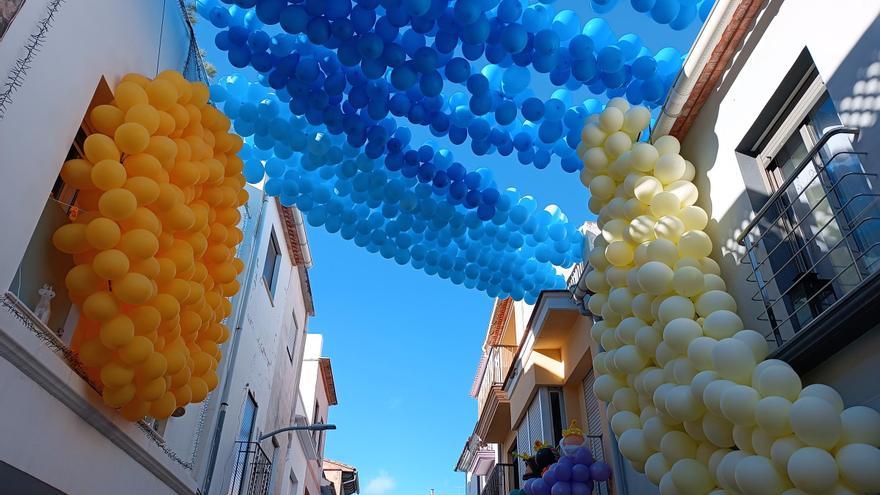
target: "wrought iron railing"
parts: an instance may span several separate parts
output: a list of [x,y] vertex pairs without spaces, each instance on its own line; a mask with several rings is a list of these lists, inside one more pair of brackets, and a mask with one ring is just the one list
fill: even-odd
[[228,495],[268,495],[272,472],[272,462],[258,443],[250,441],[235,441],[236,455],[232,481],[229,488]]
[[740,262],[749,264],[753,273],[747,278],[758,286],[751,299],[763,303],[764,310],[757,319],[767,321],[770,328],[765,336],[779,346],[851,292],[880,267],[880,195],[875,191],[877,174],[865,172],[859,159],[864,153],[854,151],[847,145],[845,150],[832,152],[824,150],[834,136],[858,135],[859,129],[840,127],[828,131],[807,154],[790,175],[770,197],[736,240],[746,248]]
[[516,471],[516,464],[497,463],[489,474],[483,489],[480,495],[509,495],[510,491],[519,487]]

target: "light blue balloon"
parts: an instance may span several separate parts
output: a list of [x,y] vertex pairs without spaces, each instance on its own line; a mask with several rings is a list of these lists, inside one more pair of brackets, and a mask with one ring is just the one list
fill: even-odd
[[562,10],[552,19],[552,29],[558,34],[561,41],[566,42],[579,33],[580,29],[580,20],[577,14],[572,10]]

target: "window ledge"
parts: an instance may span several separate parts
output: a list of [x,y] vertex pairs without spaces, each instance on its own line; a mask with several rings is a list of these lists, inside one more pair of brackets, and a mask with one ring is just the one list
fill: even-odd
[[191,467],[171,457],[160,443],[160,437],[142,422],[130,423],[103,405],[101,397],[63,358],[50,347],[56,347],[60,340],[41,322],[11,293],[0,294],[0,356],[18,369],[32,381],[42,388],[169,487],[176,494],[194,494],[197,489],[197,484],[191,473]]

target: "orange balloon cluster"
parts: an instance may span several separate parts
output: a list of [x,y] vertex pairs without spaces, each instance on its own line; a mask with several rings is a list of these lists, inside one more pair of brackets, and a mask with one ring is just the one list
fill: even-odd
[[60,251],[73,255],[75,265],[65,277],[71,298],[82,310],[73,345],[90,376],[101,385],[104,402],[133,422],[147,415],[159,419],[169,417],[176,408],[201,401],[218,385],[217,366],[222,354],[218,346],[229,338],[230,330],[221,323],[231,312],[230,297],[239,292],[237,277],[245,265],[233,255],[243,236],[237,226],[241,217],[237,208],[247,201],[241,160],[235,154],[243,147],[241,138],[229,132],[230,120],[208,103],[209,91],[205,84],[187,82],[179,72],[165,71],[152,80],[137,74],[126,75],[116,88],[112,104],[95,106],[88,118],[97,132],[88,136],[84,145],[85,159],[68,160],[62,167],[62,180],[78,189],[77,206],[81,213],[54,233],[53,242]]

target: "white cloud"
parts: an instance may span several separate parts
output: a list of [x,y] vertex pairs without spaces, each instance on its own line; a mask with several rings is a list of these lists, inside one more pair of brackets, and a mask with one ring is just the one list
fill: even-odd
[[379,475],[369,480],[363,490],[364,495],[382,495],[394,490],[397,481],[386,472],[380,470]]

